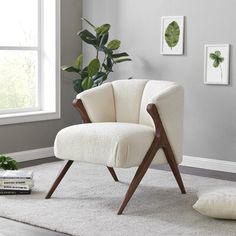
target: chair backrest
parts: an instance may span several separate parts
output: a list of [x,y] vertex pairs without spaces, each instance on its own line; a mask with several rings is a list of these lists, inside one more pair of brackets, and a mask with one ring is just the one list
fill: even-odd
[[121,80],[112,82],[113,93],[114,97],[114,106],[116,114],[115,116],[117,122],[138,123],[150,126],[154,126],[152,120],[150,116],[146,110],[148,104],[154,102],[152,98],[157,98],[162,92],[177,85],[173,82],[168,81],[148,80],[141,80],[133,79],[131,80]]
[[119,122],[135,123],[139,123],[140,115],[140,107],[142,102],[143,92],[147,82],[147,80],[135,80],[131,79],[133,80],[120,80],[112,82],[114,101],[116,116],[116,121]]

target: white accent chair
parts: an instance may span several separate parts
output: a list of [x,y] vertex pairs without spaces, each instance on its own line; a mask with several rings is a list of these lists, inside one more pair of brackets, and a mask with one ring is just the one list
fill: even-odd
[[173,82],[165,81],[133,80],[121,80],[105,84],[78,94],[73,103],[75,107],[80,113],[84,123],[68,127],[61,130],[56,136],[54,149],[56,157],[68,161],[57,178],[47,195],[46,198],[50,198],[71,165],[73,161],[90,163],[103,165],[107,167],[116,182],[118,179],[113,168],[121,168],[138,167],[137,171],[132,181],[124,199],[117,214],[121,214],[144,176],[151,163],[156,164],[168,163],[170,166],[182,193],[186,193],[178,167],[178,165],[182,160],[182,133],[183,115],[184,93],[182,87]]

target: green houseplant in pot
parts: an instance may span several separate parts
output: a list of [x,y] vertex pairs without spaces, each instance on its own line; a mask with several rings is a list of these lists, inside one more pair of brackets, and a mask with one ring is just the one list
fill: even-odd
[[0,170],[17,170],[17,162],[13,159],[9,157],[2,155],[0,155]]
[[109,41],[109,31],[112,25],[108,24],[104,24],[98,27],[94,26],[91,22],[83,18],[81,19],[88,24],[92,30],[92,32],[86,29],[79,32],[78,31],[78,35],[84,43],[90,45],[94,48],[95,52],[94,57],[90,60],[89,64],[83,67],[83,56],[82,54],[78,56],[73,66],[62,66],[62,70],[69,72],[77,73],[77,77],[73,80],[73,84],[74,90],[78,93],[83,91],[100,85],[107,80],[109,75],[113,70],[114,65],[131,60],[126,52],[121,52],[117,53],[116,51],[120,48],[121,42],[116,39]]

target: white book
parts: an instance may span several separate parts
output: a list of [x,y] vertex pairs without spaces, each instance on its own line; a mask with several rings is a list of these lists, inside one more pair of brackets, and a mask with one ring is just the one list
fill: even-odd
[[33,182],[32,180],[24,181],[16,181],[13,180],[9,181],[0,181],[0,188],[3,186],[12,186],[16,187],[21,186],[27,186],[31,188],[34,186]]
[[0,190],[30,190],[31,188],[29,186],[25,185],[14,186],[8,185],[10,186],[5,185],[7,186],[0,186]]
[[20,170],[7,170],[5,171],[0,171],[0,180],[3,179],[32,179],[33,177],[33,173],[32,171]]
[[7,184],[11,185],[11,184],[15,185],[13,184],[30,184],[34,181],[31,179],[0,179],[0,185]]

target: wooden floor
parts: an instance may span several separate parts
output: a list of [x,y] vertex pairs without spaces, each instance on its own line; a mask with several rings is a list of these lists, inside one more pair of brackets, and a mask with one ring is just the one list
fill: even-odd
[[[25,224],[2,218],[0,218],[0,236],[66,236],[66,234],[63,234],[44,229],[38,227],[32,226]],[[187,167],[180,167],[180,169],[181,173],[194,175],[207,177],[220,179],[232,181],[236,181],[236,174],[224,172],[215,171],[195,168]],[[58,160],[53,157],[49,157],[51,158],[48,158],[37,160],[27,162],[23,162],[19,164],[19,168],[29,167],[32,166],[56,161]],[[169,171],[169,167],[165,165],[161,166],[154,166],[151,168]]]

